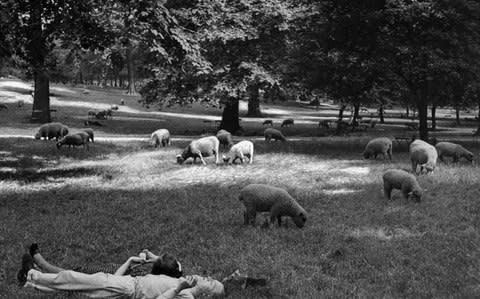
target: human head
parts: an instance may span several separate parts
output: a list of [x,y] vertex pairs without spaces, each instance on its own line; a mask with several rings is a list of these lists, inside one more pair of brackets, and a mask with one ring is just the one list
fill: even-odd
[[181,265],[173,255],[166,253],[161,256],[157,258],[157,259],[153,264],[152,271],[151,269],[151,274],[158,275],[162,274],[165,275],[177,278],[181,277],[183,275],[181,267]]

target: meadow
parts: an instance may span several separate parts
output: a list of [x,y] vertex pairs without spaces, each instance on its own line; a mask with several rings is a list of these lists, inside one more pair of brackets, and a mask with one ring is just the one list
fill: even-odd
[[[433,174],[417,177],[426,194],[420,203],[409,202],[396,190],[391,201],[384,199],[381,175],[386,168],[410,169],[406,144],[394,143],[393,162],[363,159],[360,154],[371,136],[405,134],[392,118],[390,124],[347,136],[330,136],[319,130],[306,111],[304,121],[286,130],[291,141],[267,143],[255,133],[263,130],[260,119],[242,119],[251,136],[235,136],[234,140],[253,139],[255,146],[254,164],[215,165],[213,157],[207,158],[208,165],[176,164],[175,158],[193,137],[203,133],[204,120],[220,117],[219,110],[210,108],[198,114],[180,107],[176,112],[165,110],[154,112],[140,105],[135,97],[127,98],[127,105],[101,128],[95,128],[98,138],[86,152],[82,148],[57,150],[53,141],[39,141],[32,138],[38,124],[28,123],[28,94],[24,86],[0,90],[9,106],[8,114],[3,111],[0,120],[4,135],[0,139],[0,256],[0,298],[78,298],[77,294],[46,294],[17,288],[16,275],[25,246],[36,241],[45,257],[66,268],[89,264],[121,263],[144,248],[157,252],[170,252],[179,257],[186,273],[207,275],[220,279],[237,269],[252,276],[268,278],[268,286],[236,290],[230,298],[341,298],[348,297],[371,298],[472,298],[480,296],[480,170],[476,163],[439,163]],[[266,183],[287,189],[309,213],[306,226],[299,230],[290,219],[285,227],[261,227],[266,215],[258,215],[256,227],[243,225],[243,206],[238,199],[239,189],[251,183]],[[65,123],[74,130],[81,129],[88,109],[103,109],[118,101],[119,93],[91,90],[86,95],[82,89],[53,87],[56,119]],[[148,134],[162,125],[174,132],[172,147],[155,149],[148,142]],[[461,142],[479,157],[480,145],[465,134]],[[17,99],[26,100],[26,107],[14,109]],[[288,111],[269,106],[267,111]],[[457,128],[470,132],[473,128]]]

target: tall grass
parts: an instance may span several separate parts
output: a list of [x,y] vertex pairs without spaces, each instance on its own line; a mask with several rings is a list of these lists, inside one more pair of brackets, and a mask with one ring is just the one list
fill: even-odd
[[[383,197],[381,174],[384,169],[393,167],[409,169],[406,152],[394,152],[394,163],[362,160],[360,154],[364,140],[333,139],[320,144],[316,141],[280,143],[255,142],[256,151],[253,165],[214,165],[213,158],[207,158],[208,166],[175,163],[175,156],[188,142],[180,142],[173,147],[154,150],[145,143],[95,143],[88,153],[80,149],[52,151],[52,143],[21,139],[5,139],[0,154],[0,172],[3,176],[0,182],[0,253],[3,259],[0,265],[0,294],[6,298],[24,298],[40,295],[36,291],[17,289],[15,277],[24,246],[37,241],[44,255],[66,268],[78,265],[120,262],[144,248],[162,252],[172,252],[180,258],[187,273],[203,274],[221,278],[237,269],[255,276],[268,277],[269,285],[263,288],[236,290],[232,298],[413,297],[479,297],[480,249],[479,167],[465,164],[440,164],[433,175],[418,177],[420,185],[427,190],[422,203],[409,202],[396,190],[390,202]],[[309,213],[306,227],[298,230],[289,219],[286,227],[243,226],[243,206],[238,200],[238,191],[244,186],[253,182],[270,184],[286,188]],[[44,298],[65,298],[65,294],[50,295]],[[28,170],[29,180],[17,174]],[[258,215],[257,223],[262,223],[265,215]]]

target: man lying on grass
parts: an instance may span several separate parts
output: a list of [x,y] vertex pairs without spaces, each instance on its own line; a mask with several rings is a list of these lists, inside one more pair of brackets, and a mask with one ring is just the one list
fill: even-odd
[[[35,243],[30,248],[30,254],[25,254],[22,258],[22,267],[18,274],[18,279],[21,286],[48,292],[69,291],[79,292],[86,296],[96,298],[107,298],[127,296],[131,298],[159,299],[176,298],[195,298],[200,295],[222,297],[226,295],[226,289],[242,284],[244,288],[248,282],[252,285],[265,285],[265,280],[249,278],[241,275],[237,271],[220,282],[216,280],[196,275],[182,277],[181,265],[174,256],[167,254],[157,256],[145,249],[140,255],[131,257],[112,274],[101,272],[93,274],[87,274],[62,268],[54,265],[45,260],[38,250]],[[152,273],[144,276],[133,277],[125,274],[130,265],[140,263],[153,263]],[[40,271],[33,269],[36,264]]]

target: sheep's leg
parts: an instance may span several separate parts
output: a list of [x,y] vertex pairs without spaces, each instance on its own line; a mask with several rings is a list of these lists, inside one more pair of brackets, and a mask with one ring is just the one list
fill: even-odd
[[253,162],[253,149],[250,153],[249,160],[249,164],[252,164]]
[[444,155],[439,155],[439,158],[441,162],[445,162],[443,156]]
[[241,162],[241,164],[243,164],[244,158],[244,156],[242,152],[240,152],[240,157],[239,158]]
[[206,165],[206,164],[205,160],[204,160],[202,155],[200,151],[198,154],[198,155],[201,160],[202,164],[205,165]]
[[416,175],[417,172],[417,163],[413,160],[411,160],[412,170]]
[[392,149],[391,146],[387,152],[388,156],[389,156],[389,160],[392,161]]
[[391,200],[391,193],[392,189],[390,185],[391,184],[385,183],[384,186],[384,191],[385,197],[389,200]]

